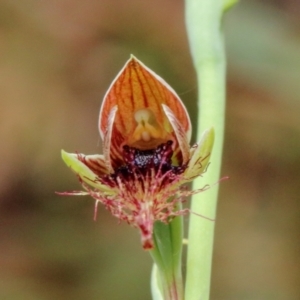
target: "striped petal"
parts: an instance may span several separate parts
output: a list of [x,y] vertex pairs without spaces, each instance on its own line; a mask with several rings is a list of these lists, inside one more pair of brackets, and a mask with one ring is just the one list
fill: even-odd
[[164,110],[163,104],[170,108],[176,118],[180,123],[185,139],[189,142],[191,135],[191,123],[185,107],[180,99],[172,88],[160,77],[153,72],[132,56],[128,61],[112,83],[105,96],[100,110],[99,123],[99,130],[103,141],[106,137],[107,129],[112,109],[117,107],[113,125],[111,129],[111,154],[112,164],[122,157],[122,147],[124,144],[141,149],[152,149],[169,140],[177,139],[177,135],[174,128]]

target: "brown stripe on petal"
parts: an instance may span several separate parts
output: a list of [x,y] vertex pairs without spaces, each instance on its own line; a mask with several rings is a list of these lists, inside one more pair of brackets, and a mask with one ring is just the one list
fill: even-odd
[[120,109],[116,119],[116,126],[120,133],[129,134],[135,125],[133,118],[134,105],[132,87],[132,76],[130,70],[127,67],[121,77],[122,81],[121,80],[116,83],[118,85],[117,102]]
[[100,177],[106,174],[108,174],[108,171],[105,160],[103,155],[89,155],[81,157],[81,160],[86,166],[98,176]]
[[145,69],[140,66],[139,70],[139,77],[146,100],[147,108],[150,109],[155,117],[156,122],[161,125],[164,130],[169,133],[172,131],[172,128],[167,120],[162,108],[161,104],[164,103],[165,95],[163,87],[160,82]]
[[149,81],[149,73],[145,71],[145,69],[141,67],[138,63],[134,61],[135,63],[135,70],[137,78],[136,79],[138,82],[142,93],[144,105],[137,108],[139,109],[146,108],[150,108],[155,115],[157,119],[161,119],[162,113],[159,107],[160,99],[156,97],[155,96],[155,90],[154,90],[152,85]]
[[[118,98],[119,92],[117,92],[117,87],[116,85],[113,89],[111,95],[110,93],[110,98],[107,100],[113,102],[112,98],[113,99],[116,98],[117,96]],[[115,123],[117,118],[120,127],[123,128],[124,128],[125,124],[124,125],[124,120],[120,118],[117,115],[115,121],[114,121]],[[121,95],[119,96],[120,98],[121,96]],[[118,104],[118,101],[117,102]]]
[[140,62],[136,60],[135,62],[138,66],[140,73],[144,76],[145,80],[145,84],[151,91],[153,96],[155,104],[152,103],[153,112],[156,112],[155,105],[156,104],[158,106],[157,110],[158,114],[158,119],[161,115],[161,104],[166,104],[173,112],[176,117],[180,122],[185,132],[188,132],[188,138],[190,138],[191,125],[190,120],[185,107],[180,99],[174,90],[159,76]]
[[132,112],[134,112],[142,108],[148,107],[148,99],[143,87],[144,84],[142,79],[139,73],[139,71],[137,67],[134,63],[133,61],[130,63],[131,67],[129,70],[130,72],[130,81],[132,93],[132,99],[131,97],[132,103]]
[[110,162],[113,169],[115,169],[119,167],[123,164],[123,154],[122,156],[123,151],[124,139],[122,135],[114,128],[113,131],[113,138],[111,143],[110,154]]
[[[131,100],[130,101],[131,96],[130,92],[131,88],[129,86],[128,88],[130,75],[129,77],[128,71],[125,66],[117,76],[109,88],[103,100],[102,105],[100,110],[99,121],[99,129],[102,139],[104,139],[104,136],[107,125],[109,114],[111,110],[116,105],[118,108],[123,110],[123,114],[127,114],[132,110],[132,106],[130,106]],[[121,120],[118,113],[114,121],[118,125],[118,129],[123,131],[126,130],[125,124],[126,125],[130,124],[129,116],[125,123],[123,119]],[[128,106],[126,107],[124,106],[124,102]],[[133,120],[130,122],[133,123]]]

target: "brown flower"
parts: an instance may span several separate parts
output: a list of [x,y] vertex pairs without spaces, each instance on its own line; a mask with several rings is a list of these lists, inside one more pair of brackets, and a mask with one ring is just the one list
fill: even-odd
[[182,102],[173,89],[161,78],[132,56],[114,80],[106,93],[100,110],[99,125],[100,134],[103,141],[103,155],[94,155],[72,154],[62,151],[62,157],[65,162],[78,176],[86,192],[77,192],[63,193],[70,195],[91,195],[96,201],[96,208],[100,202],[116,217],[140,229],[142,244],[145,249],[153,248],[152,234],[154,221],[169,222],[174,216],[185,214],[188,210],[176,210],[177,204],[184,201],[185,197],[204,189],[192,192],[180,186],[185,183],[204,173],[213,145],[214,134],[213,129],[205,131],[200,142],[190,148],[191,124],[188,113]]

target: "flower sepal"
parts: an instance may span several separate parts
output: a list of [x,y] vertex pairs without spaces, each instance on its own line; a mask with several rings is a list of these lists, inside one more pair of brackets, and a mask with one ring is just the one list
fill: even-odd
[[[82,181],[86,183],[94,188],[104,192],[105,193],[110,194],[114,194],[115,192],[110,188],[102,184],[101,183],[98,178],[98,175],[94,172],[92,170],[87,164],[83,163],[83,160],[87,160],[87,158],[89,158],[93,157],[93,160],[98,162],[102,160],[104,156],[100,155],[93,155],[87,156],[80,154],[69,153],[63,150],[61,150],[61,155],[63,160],[67,166],[71,168],[71,169],[80,179]],[[92,159],[88,159],[89,162]]]
[[214,136],[215,136],[213,127],[210,127],[212,128],[206,130],[202,133],[200,141],[192,147],[191,146],[190,153],[190,158],[187,169],[186,168],[185,175],[187,181],[190,181],[194,179],[205,172],[208,166],[214,142]]

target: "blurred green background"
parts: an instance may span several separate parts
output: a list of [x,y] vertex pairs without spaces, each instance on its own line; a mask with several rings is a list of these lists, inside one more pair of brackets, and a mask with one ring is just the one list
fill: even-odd
[[[77,179],[63,163],[60,157],[61,148],[71,152],[78,151],[88,154],[101,153],[101,144],[97,127],[99,107],[105,92],[110,83],[132,53],[171,84],[185,102],[195,125],[196,121],[196,80],[189,52],[184,24],[184,4],[182,0],[125,1],[107,0],[15,0],[0,0],[0,158],[0,300],[79,300],[150,299],[149,277],[152,263],[148,254],[142,250],[138,232],[125,224],[121,224],[100,206],[97,223],[93,221],[93,200],[88,197],[59,197],[53,192],[80,189]],[[228,98],[226,132],[222,176],[229,175],[231,179],[221,183],[218,212],[212,282],[211,300],[300,300],[300,133],[300,2],[296,0],[271,0],[258,2],[247,0],[241,2],[226,15],[225,22],[228,63]]]

